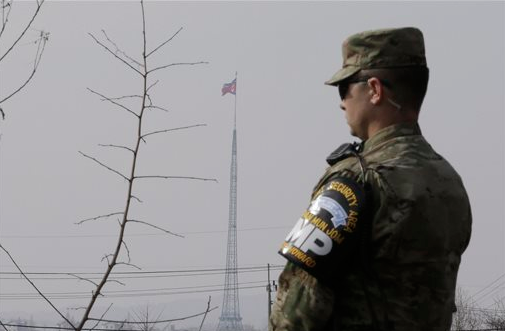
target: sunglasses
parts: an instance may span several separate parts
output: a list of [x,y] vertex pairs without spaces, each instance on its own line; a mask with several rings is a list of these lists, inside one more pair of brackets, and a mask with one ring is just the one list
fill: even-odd
[[[344,100],[347,95],[350,85],[353,84],[359,83],[366,82],[373,77],[360,77],[362,78],[357,78],[353,79],[345,80],[338,85],[339,94],[342,101],[343,100]],[[381,79],[378,80],[385,86],[391,89],[391,85],[388,81]]]

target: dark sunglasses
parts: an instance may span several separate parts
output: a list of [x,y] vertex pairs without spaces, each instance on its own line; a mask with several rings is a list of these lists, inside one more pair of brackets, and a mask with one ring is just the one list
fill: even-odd
[[[362,78],[357,78],[353,79],[345,80],[338,85],[339,94],[342,101],[347,95],[348,91],[351,84],[366,82],[373,77],[360,77]],[[391,85],[388,81],[381,79],[378,80],[385,86],[391,89]]]

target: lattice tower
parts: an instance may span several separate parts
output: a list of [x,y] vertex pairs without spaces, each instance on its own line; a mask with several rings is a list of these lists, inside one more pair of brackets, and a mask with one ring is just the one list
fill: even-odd
[[243,331],[242,318],[240,317],[239,306],[238,275],[237,268],[238,264],[237,259],[237,155],[236,128],[234,127],[233,133],[231,166],[230,177],[230,189],[229,212],[228,235],[225,279],[224,292],[221,316],[220,315],[217,331]]

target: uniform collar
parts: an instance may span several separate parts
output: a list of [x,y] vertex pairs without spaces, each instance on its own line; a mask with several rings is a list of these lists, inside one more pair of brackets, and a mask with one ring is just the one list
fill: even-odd
[[422,135],[421,130],[417,122],[415,123],[405,123],[395,124],[387,127],[380,130],[373,136],[367,140],[363,142],[363,148],[362,152],[367,152],[371,150],[380,144],[397,137],[403,136]]

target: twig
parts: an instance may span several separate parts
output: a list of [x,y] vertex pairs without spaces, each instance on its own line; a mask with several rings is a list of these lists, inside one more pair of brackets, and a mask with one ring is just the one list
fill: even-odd
[[[123,286],[126,286],[126,284],[118,280],[114,279],[108,279],[107,282],[116,283]],[[121,263],[116,263],[119,264]]]
[[83,280],[91,283],[96,286],[98,286],[96,285],[98,284],[93,281],[89,279],[81,277],[77,275],[70,273],[68,273],[68,275],[78,278],[79,280]]
[[156,109],[161,110],[167,112],[169,112],[169,110],[165,108],[159,107],[160,106],[148,105],[150,106],[146,106],[145,108]]
[[137,69],[135,68],[129,63],[120,57],[111,50],[105,45],[98,40],[93,34],[89,33],[88,33],[95,41],[97,43],[104,48],[115,57],[125,64],[133,70],[142,76],[144,76],[144,74]]
[[174,131],[187,129],[191,128],[198,127],[206,126],[206,124],[195,124],[197,125],[192,125],[188,126],[175,128],[163,130],[156,131],[145,134],[140,137],[143,138],[144,138],[148,136],[156,134],[169,132]]
[[128,259],[128,263],[130,263],[131,262],[130,253],[129,249],[125,241],[123,240],[122,239],[122,243],[126,250]]
[[97,323],[89,330],[92,331],[100,324],[100,323],[104,317],[110,309],[112,307],[113,303],[112,302],[109,306],[101,316],[99,320],[97,320]]
[[103,147],[111,147],[116,148],[125,149],[133,153],[135,153],[134,150],[128,147],[120,145],[108,144],[98,144],[98,146]]
[[89,88],[87,88],[89,91],[101,97],[102,97],[101,101],[108,101],[112,103],[134,115],[135,117],[139,118],[139,115],[134,112],[127,107],[117,102],[112,99],[101,94]]
[[113,256],[113,254],[106,254],[101,260],[102,263],[104,259],[106,259],[108,263],[109,267],[110,265],[110,263],[109,256]]
[[[39,41],[39,46],[38,44],[36,55],[35,54],[34,66],[29,76],[19,87],[2,99],[0,100],[0,104],[4,102],[12,97],[20,91],[31,81],[35,74],[37,70],[41,60],[45,47],[45,45],[48,39],[47,38],[47,34],[43,35],[41,35],[41,36],[38,41]],[[5,116],[4,112],[0,109],[1,115],[4,120]]]
[[123,55],[132,62],[139,66],[139,67],[143,67],[143,65],[128,55],[117,46],[117,44],[110,39],[104,29],[101,30],[107,40],[115,47],[116,51],[115,53],[120,53]]
[[115,213],[105,214],[107,215],[102,215],[95,217],[82,220],[76,223],[75,224],[79,225],[85,222],[93,220],[97,220],[101,218],[104,218],[109,217],[115,215],[123,214],[123,212],[113,212]]
[[125,96],[110,98],[110,100],[120,100],[125,99],[138,98],[142,98],[142,96],[140,95],[125,95]]
[[154,83],[149,86],[146,90],[146,92],[149,92],[151,88],[152,88],[156,85],[158,84],[159,80],[156,80]]
[[136,265],[131,263],[122,262],[118,262],[115,264],[120,265],[124,265],[132,267],[138,270],[142,270],[141,268]]
[[146,55],[146,57],[148,57],[162,47],[173,39],[183,28],[182,26],[178,31],[167,40],[161,44],[153,50]]
[[[136,321],[125,321],[124,320],[124,324],[157,324],[171,322],[180,321],[193,318],[196,317],[206,314],[218,308],[218,306],[215,306],[214,308],[208,309],[204,312],[184,317],[165,320],[149,321],[144,321],[140,322]],[[116,323],[122,323],[123,321],[113,320],[106,320],[102,319],[101,321],[103,322]],[[98,320],[95,318],[89,318],[89,320]]]
[[35,19],[39,11],[45,0],[41,0],[40,4],[39,2],[37,8],[33,15],[31,19],[26,26],[19,36],[10,47],[4,54],[4,55],[0,57],[0,62],[9,54],[18,42],[22,39],[26,32],[29,28]]
[[47,303],[68,323],[75,330],[77,330],[73,324],[55,307],[52,303],[37,287],[26,275],[22,270],[8,251],[0,244],[0,249],[2,249],[8,256],[12,262],[16,267],[20,273],[32,286]]
[[155,68],[148,71],[147,72],[148,74],[153,72],[159,70],[174,66],[187,65],[196,65],[203,64],[207,64],[210,62],[202,61],[198,61],[200,62],[196,62],[178,63],[173,63]]
[[133,195],[131,195],[129,196],[137,201],[137,202],[142,203],[144,202],[137,197]]
[[[4,1],[2,1],[2,28],[0,31],[0,37],[1,37],[7,25],[8,19],[10,15],[10,13],[12,9],[12,5],[8,2],[4,6]],[[5,14],[5,8],[7,7],[9,8],[6,15]]]
[[5,331],[9,331],[5,325],[3,324],[1,320],[0,319],[0,324],[3,328]]
[[167,230],[152,224],[150,224],[150,223],[138,220],[128,220],[128,222],[139,223],[149,226],[164,232],[171,235],[182,238],[184,238],[185,237],[181,235]]
[[207,304],[207,308],[203,317],[202,321],[200,325],[199,331],[201,331],[205,320],[208,312],[209,312],[211,300],[211,296],[209,296],[209,299]]
[[135,176],[134,179],[148,179],[152,178],[167,179],[188,179],[192,180],[209,181],[218,182],[216,179],[208,178],[193,177],[187,176],[165,176],[153,175],[151,176],[147,175],[145,176]]
[[125,176],[118,171],[114,169],[113,169],[106,165],[102,163],[96,159],[92,157],[87,155],[84,153],[80,151],[78,152],[85,157],[90,159],[94,161],[105,168],[117,174],[127,181],[130,181],[130,179]]

